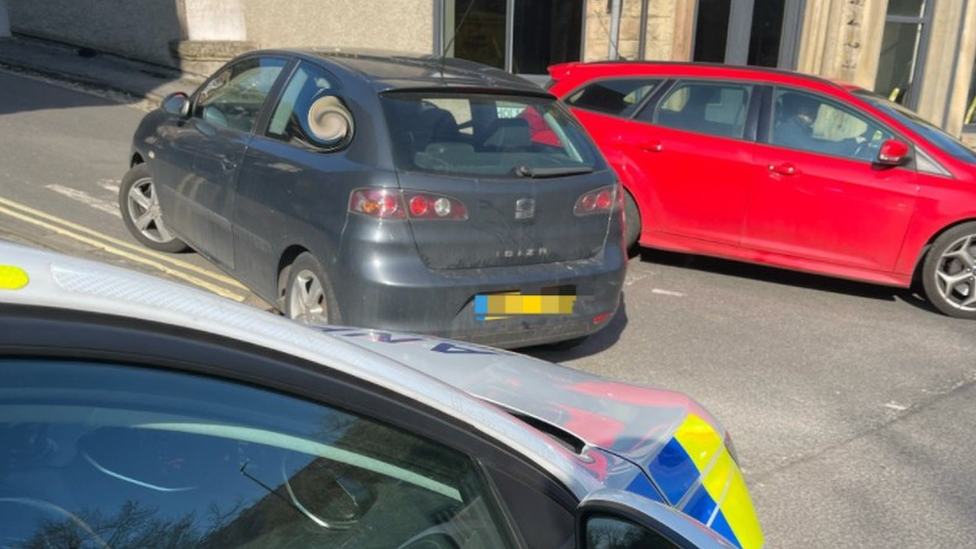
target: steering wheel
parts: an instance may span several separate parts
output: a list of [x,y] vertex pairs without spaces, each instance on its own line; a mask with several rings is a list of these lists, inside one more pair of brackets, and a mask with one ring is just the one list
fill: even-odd
[[865,140],[859,143],[858,143],[853,153],[853,157],[869,160],[874,160],[877,151],[880,146],[869,140]]

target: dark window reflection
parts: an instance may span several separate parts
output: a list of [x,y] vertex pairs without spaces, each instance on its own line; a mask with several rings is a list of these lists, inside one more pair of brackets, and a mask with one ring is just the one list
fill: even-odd
[[0,547],[16,549],[87,548],[135,549],[257,547],[397,547],[418,536],[428,536],[430,549],[477,537],[490,546],[509,546],[494,524],[494,514],[473,466],[466,456],[410,434],[352,414],[256,389],[192,376],[127,368],[23,361],[3,364],[0,375],[4,398],[0,405]]
[[922,16],[925,5],[925,0],[888,0],[888,15],[916,17]]
[[513,29],[513,48],[511,52],[512,72],[519,74],[545,74],[551,64],[580,60],[584,5],[583,0],[517,0],[512,14],[507,12],[507,0],[446,0],[445,34],[447,43],[454,36],[453,55],[458,58],[468,59],[502,69],[506,69],[506,25],[511,17]]
[[786,1],[782,0],[756,0],[753,7],[753,15],[747,64],[756,66],[773,67],[777,66],[782,35],[783,19]]
[[631,79],[609,80],[593,83],[574,93],[565,100],[572,106],[618,116],[630,116],[643,100],[647,98],[657,85],[659,80]]
[[501,69],[505,69],[505,46],[506,0],[448,0],[448,4],[453,4],[453,17],[448,19],[447,23],[451,28],[447,30],[448,41],[454,34],[454,57],[478,62]]
[[587,519],[586,527],[587,549],[678,549],[676,545],[660,534],[619,517],[603,516],[598,515]]
[[693,61],[723,63],[725,59],[731,6],[731,0],[702,0],[698,2]]
[[928,7],[924,0],[890,0],[882,42],[882,48],[875,85],[875,91],[900,104],[914,107],[917,97],[917,81],[921,74],[921,56],[923,52],[923,40],[926,33],[925,26],[928,23],[926,13]]
[[922,25],[918,23],[887,22],[885,26],[878,72],[875,89],[879,93],[900,104],[905,104],[906,99],[911,90],[917,61],[916,57],[922,30]]
[[520,0],[515,3],[514,26],[513,72],[519,74],[545,74],[549,65],[571,61],[579,60],[582,32],[583,0]]

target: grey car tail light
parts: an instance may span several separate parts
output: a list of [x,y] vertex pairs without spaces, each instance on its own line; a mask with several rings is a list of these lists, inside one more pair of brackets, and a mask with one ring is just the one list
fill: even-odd
[[575,216],[582,216],[598,214],[606,214],[611,212],[618,201],[619,193],[616,185],[599,188],[581,195],[577,200],[574,209]]
[[467,208],[461,201],[455,198],[434,193],[411,191],[404,191],[382,188],[359,188],[351,192],[349,207],[350,212],[371,217],[389,219],[436,220],[445,220],[462,221],[468,218]]

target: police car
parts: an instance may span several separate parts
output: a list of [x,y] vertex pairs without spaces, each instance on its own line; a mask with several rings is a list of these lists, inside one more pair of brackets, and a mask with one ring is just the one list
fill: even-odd
[[143,547],[365,547],[406,549],[561,548],[598,549],[653,547],[760,549],[763,537],[726,431],[705,409],[683,394],[624,384],[509,352],[448,340],[372,330],[304,325],[183,286],[93,262],[0,241],[0,546]]

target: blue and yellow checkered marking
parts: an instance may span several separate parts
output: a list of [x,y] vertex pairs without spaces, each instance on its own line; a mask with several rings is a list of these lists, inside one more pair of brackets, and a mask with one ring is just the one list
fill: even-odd
[[656,502],[665,503],[657,489],[653,486],[647,477],[643,474],[639,474],[629,484],[626,489],[627,491],[641,495]]
[[648,466],[649,473],[667,500],[687,514],[707,525],[741,549],[760,549],[763,545],[763,536],[743,479],[737,465],[725,447],[722,437],[710,424],[694,414],[690,414],[677,430],[674,436]]
[[480,321],[496,320],[518,315],[568,315],[573,313],[573,308],[577,297],[570,295],[524,295],[516,293],[509,293],[505,294],[477,295],[474,301],[475,318]]

